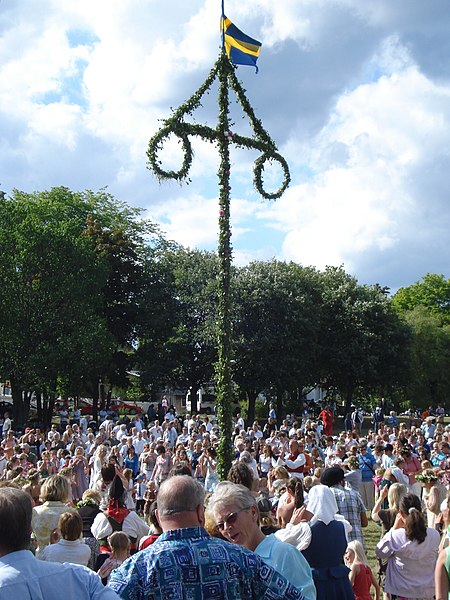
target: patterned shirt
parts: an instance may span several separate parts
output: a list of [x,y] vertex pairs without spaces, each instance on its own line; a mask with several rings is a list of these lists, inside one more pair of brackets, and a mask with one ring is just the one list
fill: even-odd
[[212,537],[201,526],[174,530],[163,533],[154,544],[131,557],[112,573],[108,585],[124,599],[135,600],[160,600],[168,598],[172,600],[236,600],[240,599],[251,600],[304,600],[303,594],[271,567],[265,564],[259,556],[240,546]]
[[361,524],[361,513],[365,512],[366,508],[359,493],[353,490],[337,485],[330,488],[334,494],[338,508],[338,513],[344,517],[352,526],[352,531],[348,533],[348,541],[358,540],[364,545],[364,539]]

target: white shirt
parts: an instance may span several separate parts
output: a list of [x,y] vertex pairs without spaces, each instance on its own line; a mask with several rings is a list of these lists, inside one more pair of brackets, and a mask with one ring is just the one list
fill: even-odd
[[136,454],[139,455],[143,452],[144,445],[148,442],[141,437],[140,439],[136,437],[134,438],[133,439],[133,445],[135,449]]
[[12,424],[11,419],[7,417],[7,418],[4,419],[2,431],[3,436],[6,437],[7,432],[11,429]]
[[89,560],[91,555],[91,550],[89,546],[81,541],[81,539],[72,541],[61,539],[57,543],[46,546],[41,553],[38,558],[45,561],[62,563],[67,562],[79,565],[87,566]]
[[[122,531],[130,537],[135,538],[139,541],[140,538],[149,533],[149,526],[145,524],[143,520],[138,516],[136,512],[131,511],[125,518],[122,524]],[[108,519],[104,513],[98,513],[91,527],[91,531],[94,537],[98,540],[108,537],[113,531],[112,527]]]

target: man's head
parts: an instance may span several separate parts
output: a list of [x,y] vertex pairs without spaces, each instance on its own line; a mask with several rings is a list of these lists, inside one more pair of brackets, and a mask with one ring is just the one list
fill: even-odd
[[31,534],[32,503],[30,495],[19,489],[6,487],[0,488],[0,557],[9,553],[21,550],[29,549]]
[[157,516],[163,530],[166,531],[177,528],[183,528],[203,525],[204,521],[204,505],[205,491],[203,485],[197,480],[188,475],[180,475],[171,477],[162,483],[159,489],[157,499],[158,505]]
[[320,483],[326,486],[331,487],[337,485],[344,485],[344,481],[345,477],[343,469],[336,465],[331,467],[324,470],[320,478]]

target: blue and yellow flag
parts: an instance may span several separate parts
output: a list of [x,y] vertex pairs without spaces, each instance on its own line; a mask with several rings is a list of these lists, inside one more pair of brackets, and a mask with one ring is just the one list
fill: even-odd
[[248,36],[237,28],[226,16],[221,17],[221,30],[223,37],[224,44],[227,55],[232,62],[237,65],[245,65],[254,66],[258,73],[258,69],[256,62],[260,52],[261,44],[260,42]]

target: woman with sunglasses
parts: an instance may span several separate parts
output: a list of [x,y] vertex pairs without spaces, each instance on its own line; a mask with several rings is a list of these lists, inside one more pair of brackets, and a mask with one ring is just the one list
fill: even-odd
[[208,510],[222,536],[231,543],[238,544],[258,554],[266,563],[277,571],[302,592],[306,600],[316,600],[316,593],[310,567],[299,551],[291,545],[277,539],[273,533],[267,536],[261,531],[259,512],[256,500],[248,488],[242,485],[226,481],[218,484],[208,502]]

